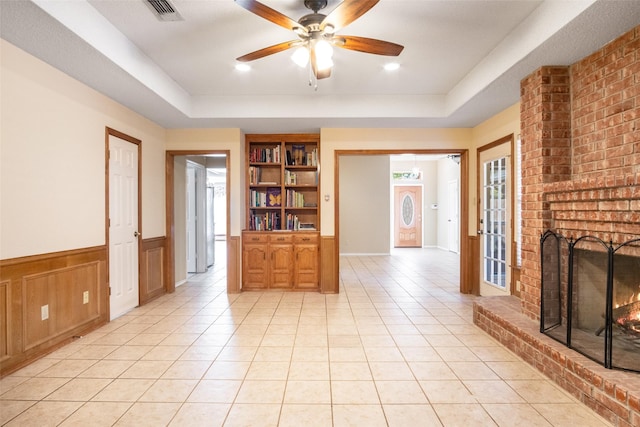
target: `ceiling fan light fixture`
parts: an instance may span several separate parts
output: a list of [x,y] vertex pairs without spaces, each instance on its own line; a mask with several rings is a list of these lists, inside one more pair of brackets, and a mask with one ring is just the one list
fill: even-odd
[[300,46],[292,54],[291,58],[294,63],[302,68],[306,67],[309,61],[310,54],[307,46]]
[[314,51],[316,62],[317,69],[321,71],[326,70],[334,66],[332,59],[333,52],[333,48],[329,42],[325,40],[317,40],[314,45]]
[[391,62],[384,65],[384,69],[387,71],[395,71],[399,69],[400,68],[400,64],[396,62]]
[[234,66],[237,71],[244,72],[248,72],[251,68],[248,64],[244,63],[238,63]]

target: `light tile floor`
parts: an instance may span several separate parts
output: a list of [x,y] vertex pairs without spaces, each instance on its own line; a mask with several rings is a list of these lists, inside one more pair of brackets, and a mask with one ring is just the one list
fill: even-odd
[[173,293],[140,307],[0,381],[0,424],[11,426],[287,426],[578,426],[604,426],[609,425],[472,324],[472,297],[458,293],[458,256],[438,249],[395,250],[391,256],[342,257],[340,294],[257,292],[226,295],[224,269],[217,268],[192,278]]

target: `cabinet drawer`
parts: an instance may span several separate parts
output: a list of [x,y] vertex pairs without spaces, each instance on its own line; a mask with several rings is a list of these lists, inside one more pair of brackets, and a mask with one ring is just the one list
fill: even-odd
[[266,234],[243,234],[243,243],[267,243],[268,239],[268,235]]
[[319,239],[317,234],[296,234],[294,237],[294,243],[301,244],[317,244]]
[[290,234],[285,234],[275,233],[277,234],[270,235],[269,238],[269,242],[273,244],[282,244],[289,243],[289,244],[293,242],[293,236]]

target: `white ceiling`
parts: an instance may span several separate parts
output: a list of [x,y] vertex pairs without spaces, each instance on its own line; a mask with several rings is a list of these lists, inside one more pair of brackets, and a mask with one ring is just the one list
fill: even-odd
[[[185,20],[178,22],[160,22],[142,0],[0,0],[1,37],[167,128],[192,127],[238,127],[247,132],[306,132],[331,127],[472,127],[519,100],[519,81],[541,65],[568,65],[585,56],[640,23],[640,0],[382,0],[363,16],[337,33],[391,41],[406,46],[398,58],[400,69],[392,73],[382,68],[391,58],[336,48],[332,77],[318,82],[317,88],[309,84],[309,72],[292,64],[289,50],[251,62],[251,71],[237,72],[235,58],[264,47],[297,38],[289,31],[249,12],[230,0],[170,0]],[[309,12],[301,0],[263,0],[264,4],[296,20]],[[336,7],[341,0],[330,0],[324,14]]]

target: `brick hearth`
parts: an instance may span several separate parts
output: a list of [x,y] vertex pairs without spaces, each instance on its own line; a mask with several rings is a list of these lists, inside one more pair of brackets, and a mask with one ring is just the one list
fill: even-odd
[[519,299],[515,297],[486,297],[477,300],[474,304],[474,323],[524,360],[614,425],[619,427],[640,426],[640,375],[623,371],[607,369],[558,342],[539,332],[539,324],[522,313]]

